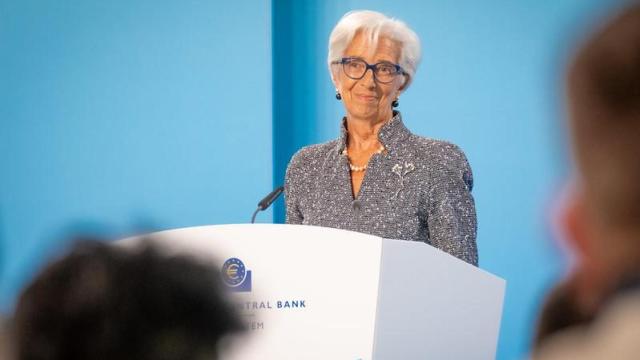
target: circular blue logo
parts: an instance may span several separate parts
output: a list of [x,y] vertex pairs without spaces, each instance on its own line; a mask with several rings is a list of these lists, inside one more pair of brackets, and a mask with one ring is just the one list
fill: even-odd
[[236,287],[240,285],[245,280],[246,274],[246,269],[244,263],[240,259],[236,258],[231,258],[226,260],[222,267],[222,274],[223,280],[225,284],[231,287]]

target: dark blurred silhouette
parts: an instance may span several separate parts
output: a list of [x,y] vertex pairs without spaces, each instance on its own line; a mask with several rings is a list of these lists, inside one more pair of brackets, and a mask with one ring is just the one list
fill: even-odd
[[575,289],[571,280],[557,285],[548,293],[543,306],[543,310],[539,317],[533,345],[535,349],[540,346],[549,336],[573,326],[589,323],[592,319],[592,314],[583,313],[576,304]]
[[131,359],[177,360],[182,359],[217,359],[219,341],[226,335],[241,331],[242,326],[232,308],[224,298],[218,269],[183,255],[167,257],[148,244],[138,248],[125,248],[92,241],[82,241],[64,258],[50,264],[21,294],[16,310],[13,325],[15,356],[18,360]]
[[635,1],[598,29],[579,50],[569,69],[567,86],[570,115],[569,125],[576,163],[577,172],[570,196],[561,216],[561,222],[569,246],[576,256],[577,262],[570,276],[556,287],[545,303],[538,329],[534,359],[640,359],[640,246],[640,5]]

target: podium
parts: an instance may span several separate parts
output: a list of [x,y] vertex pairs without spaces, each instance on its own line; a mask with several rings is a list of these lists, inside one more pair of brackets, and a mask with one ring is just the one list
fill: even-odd
[[[152,234],[153,241],[170,253],[186,253],[208,262],[212,261],[221,266],[222,276],[231,293],[231,298],[251,331],[237,340],[232,351],[223,358],[236,360],[273,359],[365,360],[400,359],[495,359],[506,281],[424,243],[389,239],[344,230],[298,225],[247,224],[206,226],[170,230]],[[120,241],[125,246],[135,245],[137,238]]]

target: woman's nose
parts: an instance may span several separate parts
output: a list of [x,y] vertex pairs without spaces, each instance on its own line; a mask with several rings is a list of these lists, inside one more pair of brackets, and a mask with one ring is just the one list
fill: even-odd
[[375,87],[375,80],[374,73],[372,69],[367,69],[364,75],[360,80],[361,83],[369,87]]

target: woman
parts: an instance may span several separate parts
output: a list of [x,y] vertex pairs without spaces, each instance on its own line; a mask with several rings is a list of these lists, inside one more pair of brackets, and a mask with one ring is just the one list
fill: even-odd
[[285,185],[287,223],[330,227],[361,232],[388,238],[423,241],[477,266],[476,221],[474,201],[471,194],[472,174],[465,156],[459,148],[452,144],[414,135],[403,124],[400,113],[392,109],[398,106],[399,96],[410,84],[420,58],[420,44],[417,35],[403,23],[372,11],[348,12],[338,23],[330,35],[328,63],[332,79],[336,87],[336,98],[343,102],[347,114],[342,121],[341,136],[336,140],[303,148],[294,155],[288,166]]

